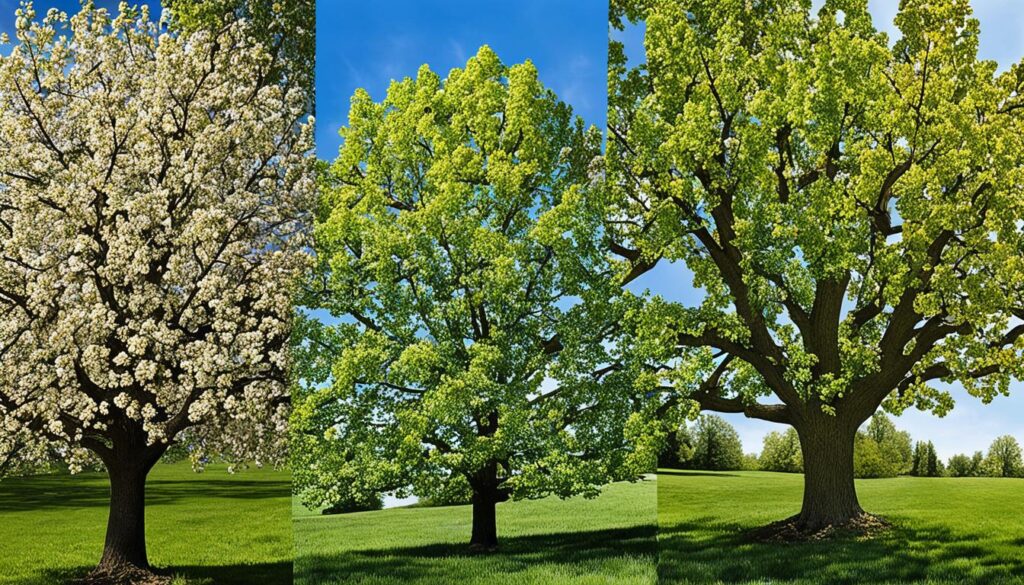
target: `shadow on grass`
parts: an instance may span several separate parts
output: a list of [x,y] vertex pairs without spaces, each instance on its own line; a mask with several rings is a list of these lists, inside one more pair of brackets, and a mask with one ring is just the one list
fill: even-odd
[[[107,507],[109,503],[109,489],[104,476],[85,477],[85,481],[71,481],[67,475],[55,475],[7,479],[0,483],[0,512],[9,512],[61,508]],[[147,483],[147,505],[157,505],[171,503],[188,498],[223,498],[252,500],[279,497],[290,492],[290,483],[286,481],[257,481],[204,477],[200,481],[150,479]]]
[[[185,566],[155,567],[156,571],[161,574],[184,578],[186,585],[291,585],[293,581],[292,562],[278,562],[213,566]],[[85,577],[94,567],[79,567],[49,570],[14,581],[11,585],[62,585],[74,579]]]
[[[552,572],[583,574],[609,566],[610,560],[631,557],[637,562],[654,563],[657,555],[657,527],[652,525],[628,528],[582,532],[571,532],[500,538],[500,548],[496,553],[482,554],[469,551],[467,543],[442,543],[420,546],[348,551],[333,555],[303,555],[296,559],[295,575],[296,583],[343,583],[367,580],[374,582],[384,578],[397,583],[462,583],[493,570],[496,583],[516,583],[515,574],[544,565],[560,566]],[[449,558],[449,563],[437,562]]]
[[751,542],[748,536],[750,528],[727,523],[708,517],[659,528],[659,583],[825,583],[836,585],[939,582],[946,583],[1024,583],[1024,557],[1010,558],[975,543],[984,537],[954,533],[943,527],[908,528],[895,517],[893,530],[873,539],[843,538],[819,542],[782,544]]

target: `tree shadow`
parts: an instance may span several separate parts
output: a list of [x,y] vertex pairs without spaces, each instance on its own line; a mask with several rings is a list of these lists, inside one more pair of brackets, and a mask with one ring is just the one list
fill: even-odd
[[[0,512],[10,512],[49,509],[103,507],[109,506],[109,488],[105,476],[94,476],[86,478],[75,478],[65,475],[54,475],[4,479],[0,484]],[[158,505],[171,503],[190,498],[221,498],[251,500],[280,497],[290,494],[290,482],[277,480],[247,480],[228,478],[215,478],[206,476],[194,481],[185,480],[153,479],[147,481],[147,505]]]
[[[346,551],[335,555],[301,555],[296,558],[295,582],[306,584],[360,582],[364,580],[376,583],[378,579],[404,583],[459,583],[480,577],[481,573],[494,572],[493,583],[517,583],[516,574],[544,564],[557,565],[560,572],[583,575],[606,568],[609,560],[633,557],[637,563],[655,563],[657,556],[657,527],[652,525],[627,528],[578,532],[570,532],[500,538],[500,548],[496,553],[482,554],[470,551],[467,543],[440,543],[418,546]],[[445,559],[453,561],[449,563],[437,562]]]
[[786,583],[826,583],[837,585],[851,585],[863,583],[1024,583],[1024,558],[1011,558],[978,544],[986,536],[955,533],[942,526],[911,528],[894,518],[894,528],[884,534],[871,539],[844,537],[824,541],[781,544],[752,542],[747,536],[748,528],[706,517],[659,528],[659,583],[711,583],[734,584],[755,582]]
[[[197,566],[181,565],[153,568],[158,574],[182,577],[188,585],[291,585],[293,581],[292,562],[277,562],[210,566]],[[80,566],[48,569],[29,576],[20,577],[9,583],[13,585],[63,585],[75,579],[79,579],[87,575],[94,567],[90,566]]]

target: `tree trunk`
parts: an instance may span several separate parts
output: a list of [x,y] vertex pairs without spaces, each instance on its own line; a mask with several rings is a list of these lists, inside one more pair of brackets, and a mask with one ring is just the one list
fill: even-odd
[[864,513],[858,502],[854,480],[854,442],[857,426],[835,418],[825,418],[807,423],[798,428],[804,463],[804,491],[802,508],[797,520],[798,527],[805,530],[816,530],[829,526],[845,525]]
[[150,571],[146,550],[145,533],[145,483],[150,466],[141,461],[121,461],[107,465],[111,488],[110,506],[104,551],[96,571],[114,575],[120,574],[130,571]]
[[501,490],[498,475],[498,463],[492,460],[471,476],[469,482],[473,490],[472,503],[472,533],[470,543],[470,549],[481,551],[495,551],[498,546],[496,515],[496,504],[507,499],[507,495]]
[[474,549],[485,550],[494,550],[498,547],[496,516],[496,499],[486,494],[474,492],[472,500],[472,532],[470,547]]

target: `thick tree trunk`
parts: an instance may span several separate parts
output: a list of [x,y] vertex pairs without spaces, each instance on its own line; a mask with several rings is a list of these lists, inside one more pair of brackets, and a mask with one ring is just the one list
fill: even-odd
[[835,418],[814,420],[798,428],[804,463],[804,491],[802,508],[796,522],[802,530],[816,530],[829,526],[838,526],[847,524],[864,513],[858,502],[854,480],[854,442],[857,425]]
[[472,501],[472,532],[470,544],[471,548],[482,550],[494,550],[498,547],[496,516],[496,499],[489,497],[485,494],[474,493]]
[[111,487],[110,505],[104,550],[97,571],[112,574],[120,574],[126,571],[149,570],[145,538],[145,483],[150,466],[138,461],[129,461],[108,464],[108,471]]
[[498,546],[496,515],[496,504],[507,499],[507,495],[501,490],[498,475],[498,463],[493,461],[487,464],[470,478],[470,484],[473,489],[472,504],[472,533],[470,543],[470,548],[478,551],[495,551]]

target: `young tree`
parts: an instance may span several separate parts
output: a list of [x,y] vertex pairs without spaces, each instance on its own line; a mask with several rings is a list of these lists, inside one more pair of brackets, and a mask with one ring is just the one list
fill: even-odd
[[737,432],[729,423],[719,416],[711,415],[702,415],[697,420],[691,432],[694,438],[691,457],[681,460],[685,468],[705,470],[732,470],[741,469],[743,462],[742,444]]
[[399,490],[430,498],[456,481],[473,491],[473,549],[493,549],[497,544],[495,505],[510,498],[596,493],[600,485],[653,468],[655,451],[634,467],[623,432],[632,408],[625,372],[613,365],[602,343],[606,333],[588,316],[616,292],[592,235],[601,223],[588,195],[593,160],[600,154],[601,138],[542,85],[531,62],[506,67],[487,46],[444,80],[424,65],[416,77],[393,82],[384,101],[376,104],[362,89],[354,95],[341,151],[323,178],[324,187],[315,227],[319,271],[303,305],[329,313],[335,321],[307,319],[297,364],[302,384],[292,422],[297,450],[310,460],[294,471],[295,490],[313,504],[333,493]]
[[764,439],[762,451],[760,457],[760,469],[767,471],[798,473],[803,473],[803,461],[798,434],[791,428],[782,433],[774,431],[767,434]]
[[997,73],[996,63],[977,60],[978,26],[966,1],[901,2],[896,24],[902,35],[892,46],[873,26],[864,1],[826,0],[815,17],[807,0],[728,2],[709,0],[614,0],[612,25],[643,21],[646,63],[630,69],[622,43],[612,43],[610,67],[607,248],[621,259],[621,272],[634,277],[662,261],[684,263],[705,295],[699,306],[682,306],[656,298],[634,316],[635,346],[648,350],[652,367],[682,364],[663,376],[668,394],[697,401],[704,410],[732,412],[793,426],[799,434],[805,466],[804,500],[795,526],[807,531],[854,522],[863,514],[854,485],[853,443],[858,427],[881,407],[897,413],[911,406],[943,414],[954,405],[951,396],[932,381],[958,382],[984,401],[1008,392],[1010,379],[1020,379],[1024,308],[1021,179],[1024,169],[1024,66]]
[[89,452],[103,462],[111,482],[111,500],[104,552],[94,575],[98,581],[133,580],[149,573],[144,530],[146,475],[164,452],[187,432],[197,454],[211,452],[238,461],[279,462],[285,454],[288,405],[287,355],[293,278],[302,272],[305,217],[313,194],[310,127],[294,130],[307,116],[304,93],[265,82],[270,59],[261,47],[252,45],[244,22],[190,35],[167,34],[141,10],[123,7],[117,17],[88,3],[72,18],[53,9],[39,21],[30,3],[18,11],[16,43],[0,60],[0,354],[4,362],[0,374],[0,448],[21,442],[23,458],[58,452],[76,469]]
[[1024,463],[1021,448],[1015,438],[1009,435],[1004,435],[995,439],[991,445],[981,467],[984,475],[995,477],[1024,477]]

